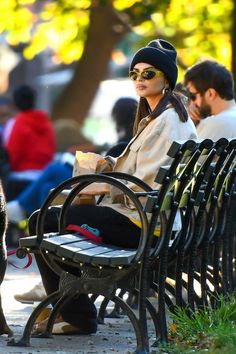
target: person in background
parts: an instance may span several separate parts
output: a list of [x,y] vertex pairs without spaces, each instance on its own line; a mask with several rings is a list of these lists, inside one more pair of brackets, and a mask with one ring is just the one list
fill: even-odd
[[0,175],[2,182],[3,187],[5,185],[5,181],[8,175],[9,171],[9,166],[7,153],[3,146],[4,136],[3,132],[6,125],[9,122],[13,115],[13,108],[11,99],[6,96],[0,96]]
[[113,156],[114,157],[118,157],[123,151],[133,136],[133,126],[137,109],[138,102],[134,98],[128,97],[120,97],[115,103],[112,109],[111,114],[116,126],[117,135],[118,135],[118,142],[107,151],[107,155]]
[[7,121],[12,117],[13,113],[13,111],[12,102],[10,98],[6,96],[0,96],[0,136],[1,136],[3,129]]
[[[160,166],[170,164],[172,159],[166,155],[174,140],[185,140],[197,138],[195,127],[191,119],[188,119],[188,114],[181,98],[174,90],[178,74],[176,59],[177,54],[175,48],[167,41],[160,39],[152,41],[135,53],[131,62],[129,76],[133,81],[139,100],[134,126],[134,135],[120,156],[113,160],[112,171],[128,173],[139,178],[154,188],[158,188],[155,177]],[[136,248],[139,243],[141,230],[136,221],[138,217],[136,209],[121,200],[114,199],[111,193],[110,198],[104,200],[98,205],[74,204],[69,208],[66,220],[66,225],[73,224],[79,225],[86,224],[100,231],[103,242],[127,248]],[[71,331],[79,333],[95,333],[97,329],[96,308],[94,304],[86,294],[80,294],[77,298],[70,301],[62,308],[53,329],[53,333],[67,333]],[[37,262],[47,294],[50,294],[58,289],[59,283],[59,277],[48,267],[41,255],[35,255]],[[61,207],[52,207],[46,216],[45,232],[58,231],[58,215]],[[34,235],[38,210],[29,218],[29,229],[30,235]],[[45,330],[47,320],[36,324],[34,330],[39,333]],[[128,184],[135,191],[140,191],[136,185]],[[106,161],[111,164],[111,158],[107,156]]]
[[56,136],[56,147],[57,155],[64,154],[66,152],[70,152],[74,154],[77,150],[88,151],[92,151],[97,152],[97,147],[90,140],[83,135],[79,122],[73,119],[69,118],[65,118],[63,119],[58,119],[54,121],[54,128]]
[[14,199],[30,182],[38,177],[41,172],[53,158],[55,153],[56,145],[55,135],[53,125],[45,111],[35,109],[36,97],[36,93],[34,89],[27,85],[21,85],[14,90],[13,95],[13,102],[18,112],[12,122],[11,126],[4,126],[3,135],[5,132],[5,138],[3,142],[6,151],[8,155],[10,172],[5,190],[6,198],[8,200]]
[[234,84],[232,75],[226,67],[216,61],[210,60],[206,60],[199,62],[186,70],[184,78],[184,83],[188,91],[188,95],[190,100],[189,113],[192,118],[195,122],[198,121],[197,126],[197,131],[199,139],[209,138],[215,141],[223,137],[230,139],[232,138],[236,138],[236,105],[234,97]]

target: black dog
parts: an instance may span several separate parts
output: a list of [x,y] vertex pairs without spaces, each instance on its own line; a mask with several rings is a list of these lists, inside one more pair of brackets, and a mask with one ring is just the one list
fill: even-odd
[[[1,285],[5,275],[7,264],[7,259],[6,248],[5,237],[7,222],[6,209],[5,204],[5,200],[1,185],[0,183],[0,285]],[[12,336],[13,334],[12,330],[8,326],[3,312],[1,298],[1,291],[0,293],[0,335],[3,334],[8,334],[8,336]]]

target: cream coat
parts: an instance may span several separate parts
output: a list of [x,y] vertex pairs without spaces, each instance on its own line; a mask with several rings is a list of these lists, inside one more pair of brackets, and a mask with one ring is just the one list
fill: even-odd
[[[117,158],[113,170],[130,174],[139,178],[148,184],[153,188],[158,188],[158,184],[154,182],[154,180],[161,165],[169,165],[171,162],[171,158],[166,155],[173,141],[185,141],[189,139],[197,139],[197,135],[195,127],[191,119],[186,122],[181,122],[177,113],[173,108],[169,108],[154,120],[149,117],[143,118],[139,124],[138,131],[121,155]],[[125,204],[114,203],[113,197],[113,204],[109,204],[109,206],[127,216],[134,219],[137,219],[137,213]],[[130,184],[129,186],[136,191],[138,190],[135,186]]]

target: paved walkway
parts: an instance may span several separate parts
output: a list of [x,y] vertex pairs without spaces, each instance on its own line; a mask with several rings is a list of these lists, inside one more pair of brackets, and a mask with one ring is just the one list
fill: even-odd
[[[24,348],[18,347],[7,347],[8,338],[5,336],[0,336],[0,353],[8,354],[15,353],[19,354],[24,353],[31,354],[40,353],[49,354],[47,353],[64,354],[88,354],[117,353],[128,354],[133,352],[136,344],[132,326],[127,317],[120,319],[109,319],[105,325],[99,325],[98,331],[96,335],[84,336],[56,336],[52,339],[31,339],[31,347]],[[34,261],[32,266],[25,270],[19,270],[8,264],[6,276],[1,288],[2,294],[2,299],[4,311],[8,324],[14,332],[15,339],[19,339],[23,332],[24,326],[33,308],[33,305],[21,304],[14,299],[14,294],[18,293],[22,293],[32,288],[40,279],[36,264]],[[13,256],[9,258],[19,265],[24,264],[24,260],[19,260]]]

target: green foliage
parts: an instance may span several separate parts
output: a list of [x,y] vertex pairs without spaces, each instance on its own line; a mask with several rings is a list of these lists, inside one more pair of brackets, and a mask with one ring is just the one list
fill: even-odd
[[6,32],[9,44],[15,46],[21,43],[25,43],[24,56],[29,60],[48,47],[53,49],[57,58],[65,63],[69,63],[80,58],[83,52],[83,44],[85,40],[89,23],[89,17],[91,2],[90,0],[73,0],[53,1],[49,2],[45,1],[38,2],[34,0],[13,0],[7,1],[0,2],[0,32]]
[[184,0],[164,0],[160,1],[146,0],[63,0],[54,1],[20,0],[1,0],[0,5],[0,32],[7,32],[7,40],[12,46],[21,43],[26,43],[24,54],[27,59],[31,59],[38,53],[48,47],[52,48],[55,53],[55,59],[67,63],[77,60],[81,57],[90,22],[90,10],[92,6],[102,7],[111,4],[126,24],[130,25],[135,33],[139,35],[140,40],[146,42],[151,39],[158,37],[166,38],[173,42],[178,49],[180,67],[184,69],[201,58],[212,57],[220,61],[230,68],[232,51],[231,46],[232,11],[234,4],[234,0],[192,0],[188,2]]
[[143,36],[151,38],[156,37],[166,38],[176,45],[178,52],[179,63],[182,70],[180,70],[180,78],[182,78],[184,70],[200,59],[213,58],[221,62],[230,69],[231,65],[232,48],[231,37],[233,1],[229,0],[222,1],[218,0],[194,0],[187,2],[184,0],[171,0],[165,12],[157,10],[152,13],[151,20],[151,27],[140,25],[135,28],[136,32]]
[[216,309],[210,308],[205,308],[195,312],[188,309],[178,309],[175,313],[171,314],[171,320],[173,321],[170,325],[170,344],[166,347],[161,349],[163,352],[171,354],[180,353],[202,353],[207,352],[211,354],[224,353],[230,354],[236,352],[236,298],[234,294],[227,302],[222,296],[219,300],[219,305]]

